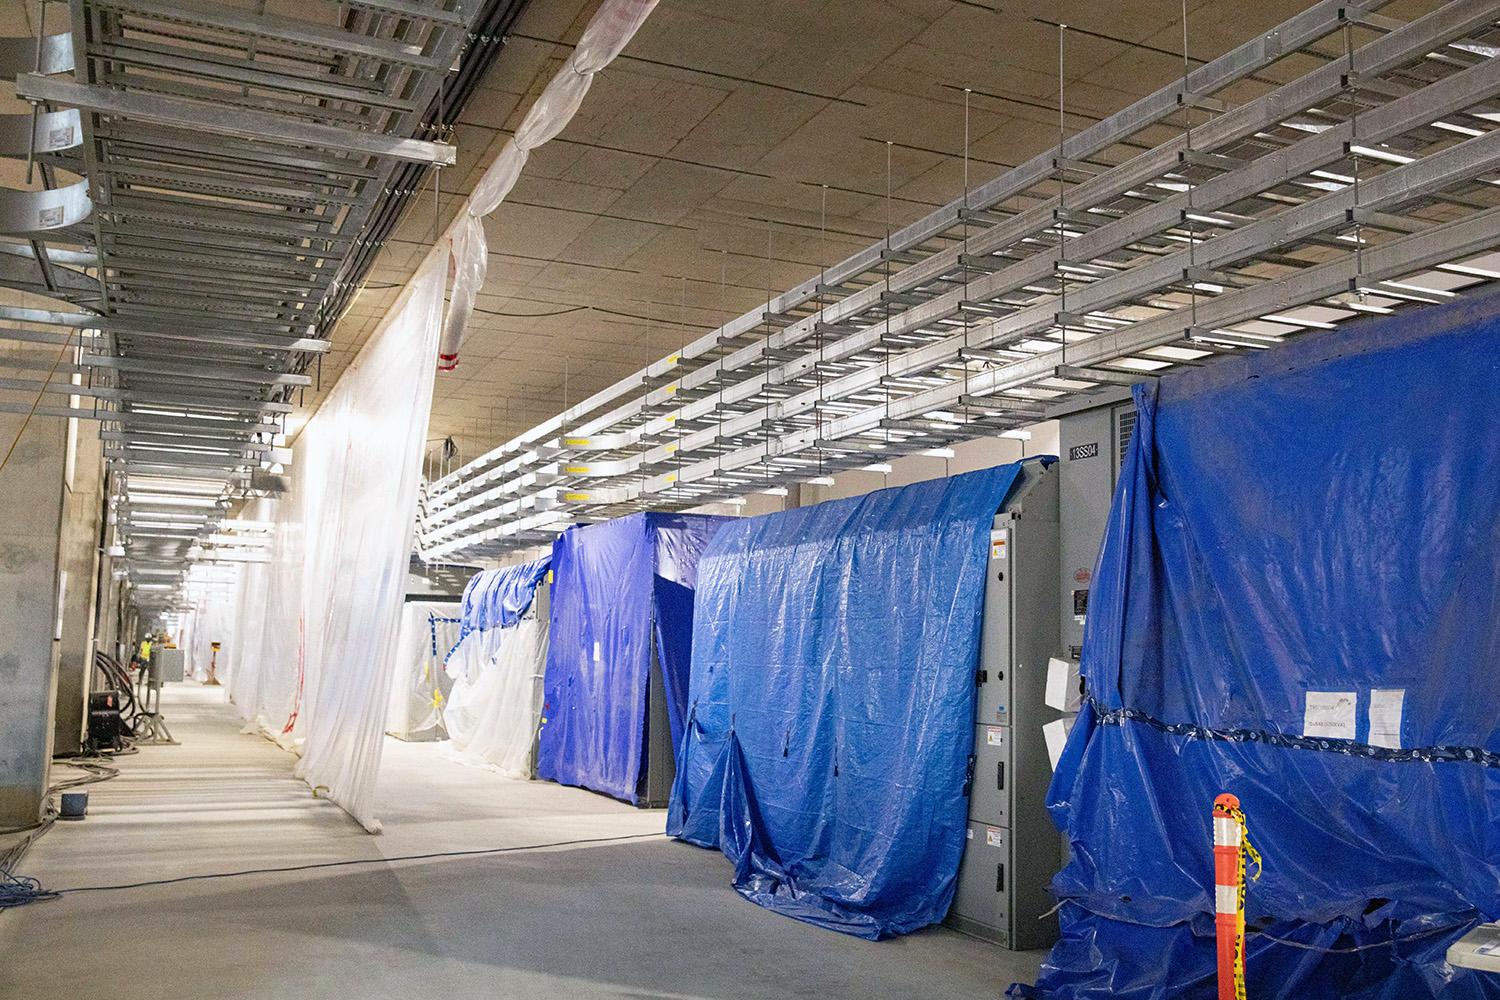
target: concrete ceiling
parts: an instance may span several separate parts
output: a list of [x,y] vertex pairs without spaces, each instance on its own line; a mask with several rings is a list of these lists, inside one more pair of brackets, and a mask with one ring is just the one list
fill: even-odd
[[[968,174],[974,185],[1058,142],[1058,21],[1066,21],[1066,129],[1081,129],[1182,75],[1180,0],[1131,0],[1127,3],[943,0],[663,0],[623,55],[597,81],[571,126],[533,156],[509,200],[486,223],[491,253],[489,272],[457,371],[438,375],[430,436],[453,436],[465,460],[528,428],[795,283],[962,194],[965,181],[965,92],[969,87]],[[338,329],[320,375],[325,388],[369,335],[459,203],[568,53],[598,4],[593,0],[533,0],[456,128],[460,165],[443,173],[440,203],[430,190],[417,199]],[[1302,0],[1194,0],[1189,4],[1190,50],[1195,66],[1274,26],[1306,6]],[[1310,67],[1304,55],[1239,85],[1247,97]],[[1413,0],[1383,11],[1404,19],[1433,6]]]

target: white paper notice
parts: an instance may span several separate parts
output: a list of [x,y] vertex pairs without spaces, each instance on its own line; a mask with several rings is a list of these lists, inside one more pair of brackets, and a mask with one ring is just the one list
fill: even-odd
[[1303,736],[1352,740],[1356,737],[1356,716],[1357,692],[1317,691],[1306,692]]
[[1054,772],[1063,752],[1073,720],[1069,719],[1060,719],[1047,723],[1042,727],[1051,766]]
[[1400,749],[1402,745],[1401,736],[1405,689],[1373,689],[1371,693],[1369,712],[1369,745],[1383,748]]
[[1079,664],[1075,661],[1067,660],[1051,657],[1048,662],[1044,701],[1046,705],[1063,712],[1079,712],[1081,699],[1079,688]]

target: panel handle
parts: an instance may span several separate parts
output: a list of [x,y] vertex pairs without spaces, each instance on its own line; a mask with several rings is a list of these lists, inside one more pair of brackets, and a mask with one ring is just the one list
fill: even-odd
[[996,885],[996,892],[1005,892],[1005,866],[1003,862],[997,864]]
[[1005,761],[997,761],[997,790],[1004,791],[1005,787]]

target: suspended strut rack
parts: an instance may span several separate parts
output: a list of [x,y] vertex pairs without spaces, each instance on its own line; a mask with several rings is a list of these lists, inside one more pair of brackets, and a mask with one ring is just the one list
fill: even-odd
[[418,530],[425,559],[488,559],[550,538],[570,524],[645,509],[681,509],[1034,423],[1077,396],[1260,348],[1352,318],[1441,302],[1500,275],[1483,255],[1500,242],[1500,102],[1500,2],[1437,2],[1410,22],[1386,17],[1375,0],[1358,6],[1324,1],[1006,173],[881,241],[427,486]]
[[33,74],[17,78],[17,93],[44,107],[78,108],[84,135],[80,168],[90,182],[101,315],[55,313],[30,318],[83,331],[81,365],[91,406],[78,415],[100,418],[128,570],[142,608],[172,605],[194,547],[208,543],[232,495],[242,495],[258,471],[286,459],[273,444],[296,392],[314,383],[308,364],[330,346],[314,332],[364,238],[369,216],[401,164],[443,165],[454,162],[453,146],[420,138],[421,119],[465,43],[470,11],[458,0],[236,0],[70,0],[75,79]]

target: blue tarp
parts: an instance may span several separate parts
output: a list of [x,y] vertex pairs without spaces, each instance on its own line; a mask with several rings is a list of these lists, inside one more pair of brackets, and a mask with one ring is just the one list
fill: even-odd
[[690,659],[693,594],[699,557],[712,534],[725,519],[694,515],[645,513],[565,531],[553,545],[554,580],[544,702],[537,771],[540,778],[588,788],[637,803],[646,768],[647,702],[652,632],[656,634],[673,733],[680,732]]
[[720,530],[699,566],[688,725],[668,819],[668,834],[701,846],[719,847],[735,865],[734,886],[752,902],[817,925],[869,938],[907,933],[943,919],[951,902],[966,835],[966,767],[973,744],[973,704],[988,541],[992,520],[1021,471],[1010,465],[735,522]]
[[536,588],[550,567],[552,556],[548,554],[530,562],[477,573],[467,582],[460,604],[460,635],[452,650],[443,651],[450,656],[471,634],[494,628],[510,628],[520,621],[533,602]]
[[[1500,326],[1489,298],[1368,323],[1137,388],[1138,423],[1125,461],[1094,583],[1082,663],[1091,702],[1080,716],[1050,790],[1050,806],[1072,844],[1071,861],[1057,878],[1062,932],[1036,988],[1014,987],[1012,994],[1062,1000],[1190,1000],[1215,997],[1210,803],[1223,790],[1239,796],[1266,869],[1248,893],[1248,984],[1251,997],[1376,1000],[1500,998],[1500,977],[1448,967],[1446,946],[1480,920],[1500,917],[1500,438]],[[1294,948],[1272,937],[1329,950]]]

